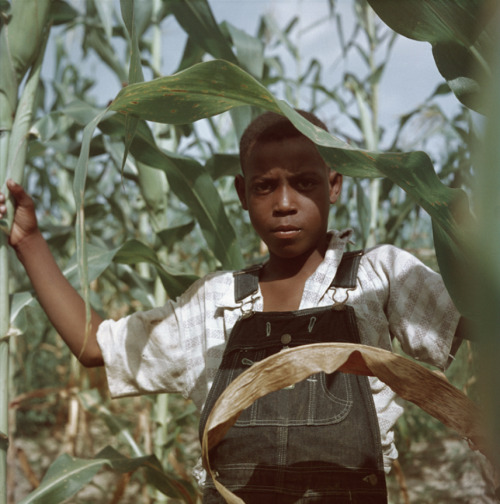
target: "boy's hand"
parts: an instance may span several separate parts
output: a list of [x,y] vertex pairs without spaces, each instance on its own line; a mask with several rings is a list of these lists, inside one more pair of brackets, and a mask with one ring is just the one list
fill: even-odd
[[[14,199],[15,209],[9,237],[9,242],[13,248],[18,247],[21,242],[29,236],[38,233],[38,227],[34,204],[32,199],[24,190],[22,186],[9,179],[7,182],[7,186]],[[5,218],[7,213],[6,196],[0,192],[0,219]]]

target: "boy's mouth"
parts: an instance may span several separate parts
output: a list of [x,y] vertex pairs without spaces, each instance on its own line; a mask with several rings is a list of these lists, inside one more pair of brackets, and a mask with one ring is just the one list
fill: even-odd
[[278,226],[272,230],[273,234],[278,237],[292,237],[296,235],[300,232],[300,228],[294,226],[282,225],[283,226]]

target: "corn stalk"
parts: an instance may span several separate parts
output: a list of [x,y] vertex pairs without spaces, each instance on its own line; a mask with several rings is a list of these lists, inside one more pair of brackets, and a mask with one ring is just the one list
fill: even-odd
[[[379,44],[374,13],[365,0],[357,2],[356,6],[358,13],[359,22],[364,26],[364,31],[367,37],[368,47],[364,57],[370,73],[370,78],[368,82],[369,89],[367,90],[351,75],[348,84],[355,96],[358,109],[361,127],[366,146],[369,151],[377,151],[379,147],[378,102],[379,81],[382,72],[377,72],[375,61],[375,53]],[[369,202],[365,205],[360,201],[364,196],[361,184],[357,181],[358,214],[366,208],[370,208],[366,220],[360,214],[360,224],[367,220],[367,227],[364,231],[364,246],[371,247],[377,243],[376,232],[378,223],[379,207],[379,200],[381,179],[377,178],[370,181],[369,190]]]
[[[51,0],[12,0],[9,11],[1,11],[0,54],[0,156],[0,186],[5,192],[5,180],[10,177],[21,183],[23,176],[29,130],[31,125],[36,93],[38,87],[43,56],[49,30],[48,21]],[[9,374],[10,314],[8,280],[8,259],[6,235],[2,233],[0,237],[0,315],[0,484],[1,493],[0,503],[4,504],[7,500],[7,455],[9,440],[8,428]],[[19,89],[23,77],[31,67],[30,73],[18,102]]]
[[480,218],[480,227],[478,237],[475,243],[478,261],[481,265],[481,274],[477,292],[478,309],[481,314],[481,333],[482,339],[481,354],[482,370],[481,374],[485,405],[487,409],[489,430],[496,467],[500,472],[500,398],[498,393],[500,382],[500,376],[498,372],[498,357],[500,353],[500,314],[498,308],[500,304],[500,211],[500,142],[500,40],[498,36],[500,25],[497,19],[497,37],[492,65],[493,69],[493,77],[487,93],[484,107],[489,110],[487,131],[483,150],[480,154],[480,160],[478,168],[478,181],[476,197],[478,202],[478,211]]

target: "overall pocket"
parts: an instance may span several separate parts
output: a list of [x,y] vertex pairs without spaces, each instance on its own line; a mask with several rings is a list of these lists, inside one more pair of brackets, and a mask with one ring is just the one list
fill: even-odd
[[[351,381],[354,375],[338,372],[327,374],[321,372],[291,386],[271,393],[257,400],[242,412],[234,426],[289,426],[328,425],[340,422],[347,417],[353,405]],[[279,349],[265,349],[233,351],[228,361],[229,367],[224,366],[220,371],[223,375],[224,388],[251,365],[279,351]]]

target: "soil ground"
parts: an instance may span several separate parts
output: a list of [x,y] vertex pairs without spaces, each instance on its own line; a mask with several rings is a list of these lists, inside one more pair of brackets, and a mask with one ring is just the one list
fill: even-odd
[[[490,466],[482,455],[471,450],[465,441],[450,436],[431,443],[421,442],[412,444],[411,452],[406,454],[399,462],[400,467],[393,471],[387,480],[389,491],[389,504],[496,504]],[[11,468],[16,476],[10,502],[17,503],[33,490],[36,481],[40,479],[49,464],[57,457],[61,449],[60,441],[47,430],[35,438],[17,439],[13,444],[16,451],[15,467]],[[146,487],[142,483],[139,473],[133,475],[131,479],[125,478],[110,471],[101,471],[91,483],[75,497],[64,502],[73,504],[82,503],[107,503],[140,504],[157,502]],[[167,502],[174,504],[174,499]]]

